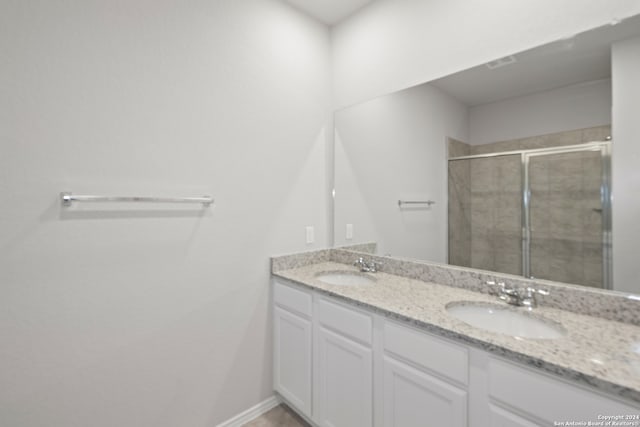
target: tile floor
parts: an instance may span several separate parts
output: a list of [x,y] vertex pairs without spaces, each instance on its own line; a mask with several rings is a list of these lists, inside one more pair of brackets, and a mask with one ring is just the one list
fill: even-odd
[[243,427],[310,427],[310,425],[303,420],[289,408],[285,405],[279,405],[261,416],[244,425]]

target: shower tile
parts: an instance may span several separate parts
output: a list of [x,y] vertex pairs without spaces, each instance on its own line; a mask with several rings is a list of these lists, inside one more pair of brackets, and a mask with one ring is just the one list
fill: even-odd
[[535,137],[530,137],[511,140],[506,142],[506,147],[509,151],[520,150],[524,150],[534,148],[539,148],[542,138],[538,136],[533,136]]
[[593,288],[602,288],[602,280],[600,279],[596,280],[592,280],[588,278],[585,277],[580,285]]
[[451,240],[449,248],[449,264],[461,266],[469,266],[471,262],[471,254],[470,245],[468,241],[464,240]]
[[575,284],[579,284],[583,282],[583,266],[582,262],[578,262],[570,257],[553,257],[550,261],[549,269],[550,275],[556,281]]
[[447,138],[448,146],[448,154],[449,158],[469,155],[471,151],[470,145],[455,139],[451,138]]
[[470,163],[470,189],[472,193],[485,193],[495,191],[496,186],[494,165],[495,165],[494,159],[473,159]]
[[530,268],[530,274],[537,278],[547,278],[551,277],[550,269],[551,259],[549,255],[546,251],[534,250],[532,249],[531,253]]
[[587,242],[583,243],[583,255],[585,258],[585,262],[593,262],[598,260],[601,261],[602,259],[602,241],[596,241],[594,242]]
[[494,239],[493,230],[488,230],[483,232],[474,232],[472,236],[471,243],[471,250],[472,254],[484,252],[494,252]]
[[471,260],[471,267],[474,268],[491,271],[495,271],[495,254],[491,251],[476,251],[472,249]]
[[520,198],[520,194],[516,194],[514,195],[503,195],[498,201],[498,205],[496,213],[496,226],[498,229],[511,234],[520,234],[522,226],[522,202]]
[[484,154],[488,152],[489,152],[486,146],[490,144],[484,144],[480,145],[471,145],[470,150],[470,155],[475,155]]
[[532,240],[542,240],[547,239],[551,236],[549,223],[540,223],[532,222],[530,226],[530,234]]
[[450,219],[449,232],[449,238],[457,242],[464,242],[470,240],[471,226],[465,221],[460,219],[455,222]]
[[585,258],[584,267],[584,274],[583,285],[598,288],[602,288],[602,276],[603,272],[602,267],[602,257],[593,259],[589,258]]
[[595,204],[590,200],[583,200],[582,202],[583,206],[582,211],[583,235],[583,241],[600,244],[602,240],[602,212],[599,204]]
[[550,201],[549,205],[549,209],[547,214],[549,218],[549,231],[550,235],[565,239],[572,239],[576,240],[581,238],[583,229],[581,218],[577,213],[580,211],[576,209],[576,204],[580,205],[579,200],[577,203],[575,200],[555,198]]
[[602,182],[602,156],[600,152],[584,152],[582,158],[582,175],[584,188],[587,189],[599,190]]
[[552,200],[548,192],[544,191],[531,191],[529,201],[529,212],[532,226],[535,224],[540,225],[549,223],[549,216],[548,214],[551,207],[551,202]]
[[451,242],[456,241],[462,241],[468,233],[467,227],[462,226],[458,223],[454,223],[454,220],[450,219],[449,230],[449,238]]
[[522,167],[520,156],[510,156],[498,158],[494,165],[497,176],[496,177],[498,188],[502,191],[509,191],[520,192],[522,187],[521,171]]
[[483,234],[492,231],[495,226],[494,214],[496,210],[496,203],[490,198],[480,195],[472,195],[471,200],[471,230],[473,234]]
[[547,138],[548,144],[544,147],[553,147],[571,145],[580,144],[582,141],[582,137],[583,131],[581,129],[577,130],[563,132],[547,135],[548,139]]
[[539,135],[541,136],[536,136],[524,138],[518,140],[518,145],[517,149],[521,150],[536,149],[544,148],[549,145],[548,140],[549,137],[546,135]]
[[549,181],[549,163],[547,158],[541,157],[537,157],[530,161],[529,168],[529,181],[530,187],[532,191],[548,191]]
[[611,136],[611,128],[610,124],[605,126],[602,126],[583,129],[581,139],[583,143],[597,141],[605,141],[606,137]]
[[449,262],[456,265],[469,266],[471,261],[471,248],[470,244],[471,234],[471,218],[470,167],[471,161],[467,160],[448,162],[449,166],[449,184],[448,188],[449,200]]
[[470,147],[470,151],[472,155],[474,155],[483,154],[500,151],[499,150],[495,148],[498,143],[493,143],[491,144],[473,145]]
[[516,232],[510,233],[500,230],[495,233],[495,235],[492,240],[493,250],[499,252],[521,254],[522,246],[522,240],[520,232]]
[[581,241],[572,239],[551,238],[547,240],[547,250],[551,256],[561,258],[573,259],[575,261],[574,257],[578,259],[582,257],[583,245]]
[[453,265],[464,266],[469,266],[471,263],[471,249],[470,245],[468,241],[461,240],[457,240],[452,242],[450,248],[449,263]]
[[495,265],[495,270],[504,273],[518,275],[522,275],[522,258],[520,254],[516,253],[508,253],[498,252],[495,254],[494,267]]
[[581,197],[575,193],[582,191],[583,187],[582,172],[582,158],[581,153],[569,153],[565,154],[560,154],[549,156],[549,181],[548,186],[550,193],[559,194],[563,197]]
[[453,161],[449,163],[449,178],[454,182],[455,186],[461,189],[470,189],[470,181],[469,183],[470,172],[469,168],[468,161]]
[[551,257],[549,250],[551,238],[547,237],[538,237],[536,238],[532,238],[530,244],[530,250],[532,257],[532,262],[534,258],[538,259],[547,258]]

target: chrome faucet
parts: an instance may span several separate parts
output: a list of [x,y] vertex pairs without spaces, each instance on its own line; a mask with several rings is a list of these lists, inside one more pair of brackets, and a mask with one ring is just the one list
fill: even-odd
[[368,272],[373,273],[377,272],[382,265],[382,263],[378,263],[372,260],[368,262],[362,257],[358,257],[353,264],[353,265],[359,268],[361,272]]
[[540,289],[532,287],[527,287],[519,288],[509,287],[503,282],[486,281],[486,284],[497,289],[495,292],[491,293],[495,295],[501,300],[511,305],[527,307],[529,309],[537,308],[538,302],[535,296],[540,295],[549,295],[549,291],[545,289]]

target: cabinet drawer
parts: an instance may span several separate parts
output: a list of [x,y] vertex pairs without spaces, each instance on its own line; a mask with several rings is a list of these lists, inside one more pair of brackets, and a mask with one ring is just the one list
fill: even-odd
[[384,326],[384,346],[385,350],[437,374],[448,378],[462,385],[468,385],[468,352],[466,348],[422,332],[387,321]]
[[598,421],[598,415],[604,415],[623,414],[627,415],[640,413],[639,409],[576,386],[501,360],[489,357],[489,393],[492,399],[531,415],[548,423],[555,421],[570,419],[589,421]]
[[368,345],[372,344],[372,319],[370,315],[364,314],[342,305],[331,302],[325,299],[319,299],[317,307],[318,320],[323,325],[348,337],[356,340]]
[[274,281],[274,303],[289,310],[305,316],[309,318],[312,316],[312,297],[311,292],[306,292],[284,284],[276,279]]

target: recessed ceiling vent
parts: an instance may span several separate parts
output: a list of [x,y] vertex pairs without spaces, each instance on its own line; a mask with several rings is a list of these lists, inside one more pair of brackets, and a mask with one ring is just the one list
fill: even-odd
[[512,55],[502,58],[486,63],[487,68],[491,69],[491,70],[499,68],[517,62],[516,57]]

